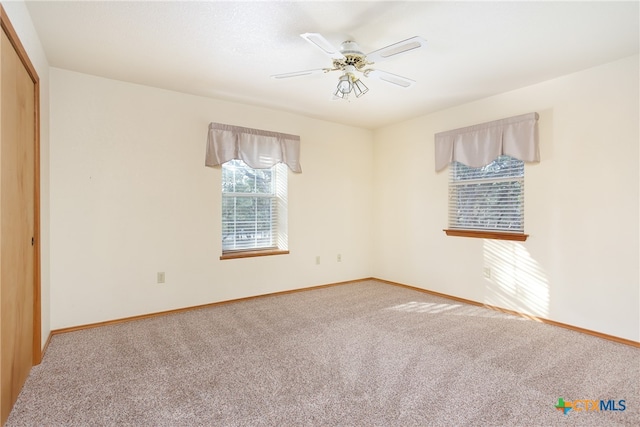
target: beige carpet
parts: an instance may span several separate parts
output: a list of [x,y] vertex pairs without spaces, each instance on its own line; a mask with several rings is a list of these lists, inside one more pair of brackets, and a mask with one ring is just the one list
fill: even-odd
[[[53,336],[42,364],[34,368],[8,420],[7,426],[462,426],[640,425],[640,349],[378,282],[370,281],[226,304],[210,308]],[[566,415],[555,408],[559,398],[566,400],[625,400],[625,411],[569,411]]]

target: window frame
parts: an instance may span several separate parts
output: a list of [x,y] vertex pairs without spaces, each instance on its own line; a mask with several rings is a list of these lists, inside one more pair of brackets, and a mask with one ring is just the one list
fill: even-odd
[[[522,190],[520,208],[522,211],[522,231],[510,231],[506,229],[478,228],[467,228],[451,225],[451,214],[454,188],[464,186],[465,180],[456,180],[454,177],[457,166],[452,162],[450,169],[448,185],[448,190],[449,198],[447,207],[448,211],[448,228],[443,230],[448,236],[478,238],[502,240],[521,241],[526,241],[529,235],[524,232],[524,170],[525,162],[512,157],[512,159],[522,162],[522,176],[505,175],[478,179],[469,179],[469,185],[474,185],[474,183],[493,183],[504,182],[505,180],[520,181]],[[499,160],[497,157],[494,161]]]
[[[231,198],[235,199],[243,197],[261,199],[271,199],[277,210],[275,223],[276,229],[271,231],[271,240],[276,245],[252,247],[237,249],[224,249],[223,236],[220,241],[222,253],[219,260],[288,254],[287,229],[287,192],[288,170],[285,164],[279,163],[270,168],[272,172],[272,187],[270,192],[253,192],[249,193],[243,192],[231,192],[225,191],[225,167],[231,162],[240,162],[240,166],[244,166],[245,169],[258,170],[248,165],[240,160],[235,159],[222,164],[221,195],[222,199],[221,208],[224,210],[224,198]],[[222,233],[224,229],[224,212],[223,210],[221,220]],[[270,223],[274,223],[273,218]]]

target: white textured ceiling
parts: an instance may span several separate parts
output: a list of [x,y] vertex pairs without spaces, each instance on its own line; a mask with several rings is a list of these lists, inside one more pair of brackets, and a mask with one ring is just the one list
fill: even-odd
[[[567,74],[639,53],[639,1],[615,2],[463,2],[441,1],[406,2],[210,1],[135,2],[123,1],[27,1],[27,5],[51,66],[136,83],[188,93],[290,111],[322,119],[373,129],[381,126]],[[378,64],[376,68],[413,79],[418,83],[407,90],[373,78],[363,79],[371,91],[360,98],[347,101],[332,99],[339,72],[280,80],[271,79],[269,75],[331,66],[330,59],[298,35],[307,32],[318,32],[336,46],[348,39],[357,41],[366,53],[415,35],[428,40],[425,48],[400,55]]]

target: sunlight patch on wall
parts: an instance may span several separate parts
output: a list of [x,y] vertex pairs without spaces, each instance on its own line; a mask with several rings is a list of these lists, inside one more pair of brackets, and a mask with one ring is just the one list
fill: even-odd
[[495,306],[513,310],[526,314],[547,318],[549,313],[549,286],[546,274],[540,265],[530,254],[521,242],[485,239],[483,247],[485,276],[488,292],[484,303]]

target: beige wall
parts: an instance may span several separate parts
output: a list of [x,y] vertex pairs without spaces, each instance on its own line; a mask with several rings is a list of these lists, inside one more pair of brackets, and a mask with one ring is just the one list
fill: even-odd
[[[374,234],[373,276],[527,313],[619,337],[640,341],[639,218],[639,110],[638,55],[629,58],[514,91],[435,113],[381,129],[375,133]],[[434,172],[434,133],[534,111],[539,113],[541,163],[527,165],[525,171],[525,230],[531,237],[523,243],[452,237],[446,237],[442,230],[447,226],[447,191],[448,169],[439,173]],[[484,278],[484,268],[491,268],[491,279]]]
[[[371,274],[371,226],[373,152],[371,148],[372,132],[286,113],[193,96],[51,68],[51,324],[54,329],[285,290],[363,278]],[[203,167],[208,124],[212,121],[300,135],[302,174],[289,173],[289,255],[219,261],[221,249],[221,170]],[[166,272],[166,284],[156,284],[156,272]],[[316,255],[321,257],[321,264],[316,266]],[[342,254],[342,262],[337,263],[337,254]]]
[[49,213],[49,65],[27,9],[23,1],[12,1],[8,2],[2,2],[2,6],[5,10],[18,36],[39,76],[40,84],[40,188],[41,195],[40,200],[41,221],[40,225],[41,241],[41,316],[42,322],[41,337],[43,346],[48,338],[50,331],[50,262],[49,239],[50,234]]

